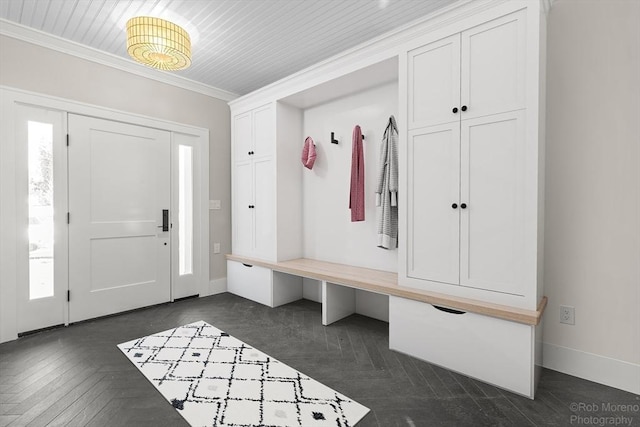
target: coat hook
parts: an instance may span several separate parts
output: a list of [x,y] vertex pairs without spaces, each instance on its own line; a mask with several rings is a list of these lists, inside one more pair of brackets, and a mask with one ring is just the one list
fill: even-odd
[[[339,141],[335,139],[335,137],[334,132],[331,132],[331,143],[335,144],[339,144]],[[365,136],[363,134],[362,136],[362,140],[365,140]]]

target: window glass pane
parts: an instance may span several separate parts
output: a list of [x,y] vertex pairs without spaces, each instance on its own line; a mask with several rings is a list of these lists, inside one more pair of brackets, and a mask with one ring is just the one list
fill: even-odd
[[179,178],[178,187],[179,198],[178,202],[179,242],[178,248],[179,254],[179,275],[193,274],[193,170],[192,147],[188,146],[180,145],[178,155],[178,172]]
[[53,176],[53,124],[28,121],[28,174],[29,196],[29,223],[28,227],[29,249],[29,295],[30,299],[54,296],[54,275],[53,252],[54,247]]

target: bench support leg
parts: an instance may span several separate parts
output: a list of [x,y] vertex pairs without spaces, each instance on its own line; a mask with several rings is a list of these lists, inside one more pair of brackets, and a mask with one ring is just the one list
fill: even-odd
[[302,277],[291,275],[284,273],[273,271],[273,284],[272,307],[277,307],[295,301],[302,299],[303,295],[302,281]]
[[353,288],[346,287],[323,281],[322,282],[322,323],[326,326],[344,318],[356,312],[356,290]]

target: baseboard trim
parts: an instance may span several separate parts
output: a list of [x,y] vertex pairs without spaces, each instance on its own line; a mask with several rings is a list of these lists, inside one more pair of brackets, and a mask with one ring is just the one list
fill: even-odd
[[227,279],[225,276],[224,278],[214,279],[210,281],[207,295],[213,295],[222,293],[227,292]]
[[633,393],[640,394],[640,365],[619,360],[548,343],[543,343],[543,366],[547,368]]

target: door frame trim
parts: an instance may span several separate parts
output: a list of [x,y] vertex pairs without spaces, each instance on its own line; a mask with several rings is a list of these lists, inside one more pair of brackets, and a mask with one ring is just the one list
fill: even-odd
[[[193,178],[201,178],[194,210],[200,215],[194,216],[199,228],[197,245],[199,258],[198,287],[200,296],[208,295],[209,291],[209,129],[202,128],[170,121],[93,105],[76,101],[0,85],[0,168],[0,231],[2,236],[0,243],[0,342],[17,339],[17,281],[18,275],[16,247],[19,241],[17,230],[17,214],[16,203],[19,197],[16,178],[15,147],[17,143],[15,134],[16,104],[30,105],[35,107],[88,116],[153,128],[198,137],[199,147],[198,165],[200,173]],[[172,281],[171,295],[175,294]]]

